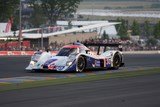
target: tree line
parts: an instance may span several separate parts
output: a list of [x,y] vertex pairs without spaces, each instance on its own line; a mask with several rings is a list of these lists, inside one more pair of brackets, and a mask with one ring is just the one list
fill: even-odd
[[134,20],[132,24],[130,25],[129,26],[128,20],[120,19],[119,18],[115,21],[120,22],[122,23],[117,25],[116,26],[117,31],[118,29],[118,34],[120,37],[126,39],[124,38],[129,38],[127,37],[128,35],[128,30],[132,31],[131,32],[132,37],[133,36],[138,36],[136,35],[141,36],[148,38],[155,37],[153,38],[160,39],[160,21],[155,24],[150,23],[147,19],[144,23],[139,24],[137,20]]
[[[38,27],[48,21],[48,22],[50,25],[54,25],[57,19],[64,18],[71,15],[71,14],[75,12],[78,7],[78,6],[82,0],[30,0],[25,0],[25,2],[27,1],[27,3],[29,7],[32,11],[30,14],[29,19],[30,23],[33,23],[34,25],[34,27]],[[20,0],[0,0],[0,22],[5,22],[12,16],[14,18],[14,22],[15,22],[17,26],[18,22],[18,19],[20,7]]]
[[150,23],[147,19],[144,23],[139,24],[137,20],[134,20],[132,24],[130,25],[129,26],[128,20],[126,20],[118,18],[118,19],[115,21],[120,22],[122,23],[118,25],[116,25],[117,32],[118,30],[118,35],[119,35],[121,39],[129,39],[129,35],[130,37],[129,32],[131,35],[132,36],[141,36],[139,37],[144,38],[148,40],[147,42],[149,43],[147,44],[156,45],[158,39],[159,41],[160,39],[160,21],[155,24]]

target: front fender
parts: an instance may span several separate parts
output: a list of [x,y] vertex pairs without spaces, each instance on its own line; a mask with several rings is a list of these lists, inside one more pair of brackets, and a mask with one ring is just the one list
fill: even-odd
[[33,55],[31,58],[31,60],[29,64],[25,69],[27,70],[40,69],[41,69],[42,64],[43,64],[52,57],[52,54],[49,52],[44,52],[40,55],[39,59],[36,60],[38,61],[36,61],[32,59]]

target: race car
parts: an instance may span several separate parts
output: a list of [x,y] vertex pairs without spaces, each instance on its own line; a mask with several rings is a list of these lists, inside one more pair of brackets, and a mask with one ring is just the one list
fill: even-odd
[[110,68],[117,69],[122,66],[124,65],[123,53],[117,50],[109,50],[102,53],[98,55],[96,54],[84,45],[80,43],[75,43],[73,44],[67,45],[62,47],[58,53],[56,55],[52,55],[51,52],[35,52],[35,53],[31,58],[30,64],[26,68],[26,70],[38,70],[47,71],[45,70],[54,71],[62,71],[67,72],[72,71],[81,72],[85,71],[89,69],[106,69]]

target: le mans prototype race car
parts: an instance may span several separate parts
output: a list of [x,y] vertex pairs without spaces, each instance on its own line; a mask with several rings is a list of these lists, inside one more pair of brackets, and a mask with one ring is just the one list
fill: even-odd
[[110,68],[117,69],[122,66],[124,65],[123,58],[123,56],[121,52],[117,50],[118,51],[113,50],[109,50],[102,53],[103,54],[98,55],[93,52],[88,48],[82,44],[80,43],[74,43],[76,44],[67,45],[63,47],[62,48],[56,55],[53,55],[49,52],[45,52],[37,51],[31,58],[30,64],[26,68],[26,70],[42,70],[61,71],[65,71],[67,72],[72,71],[81,72],[90,69],[106,69]]

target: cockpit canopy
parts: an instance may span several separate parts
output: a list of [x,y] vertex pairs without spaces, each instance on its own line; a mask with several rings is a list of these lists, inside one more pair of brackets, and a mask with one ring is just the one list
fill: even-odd
[[82,45],[67,45],[63,47],[62,48],[58,53],[56,56],[68,56],[72,54],[76,54],[74,55],[81,53],[88,53],[86,52],[90,51],[86,46]]

